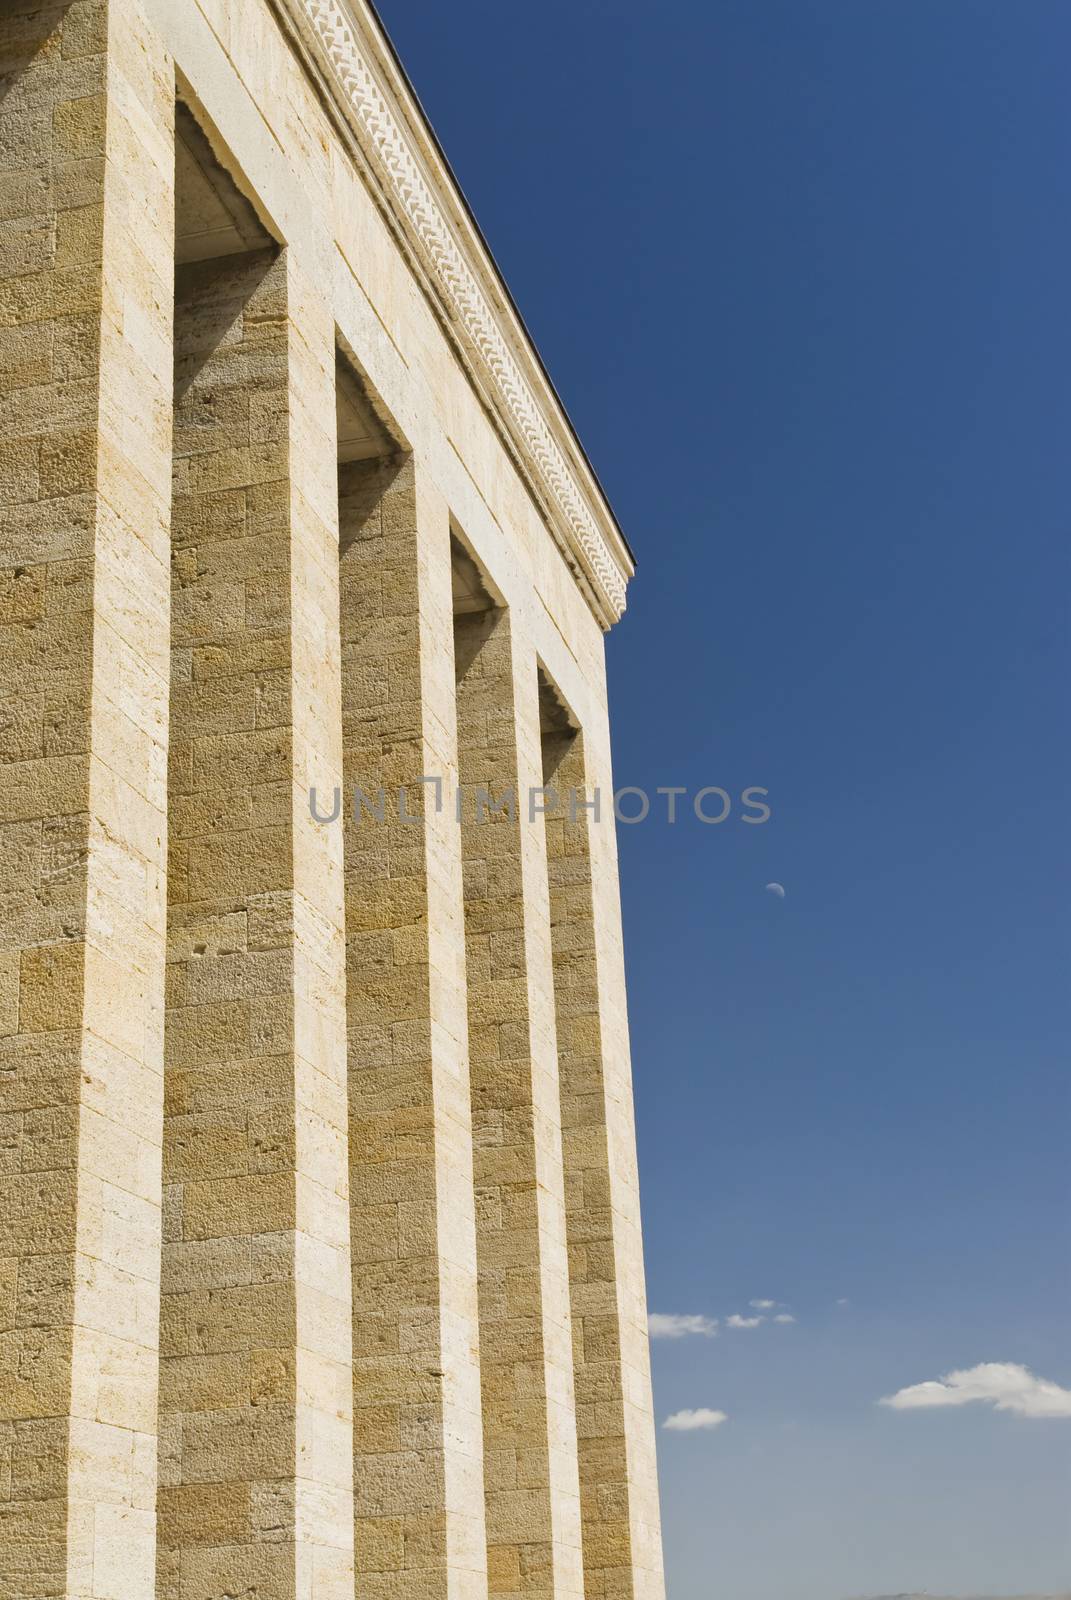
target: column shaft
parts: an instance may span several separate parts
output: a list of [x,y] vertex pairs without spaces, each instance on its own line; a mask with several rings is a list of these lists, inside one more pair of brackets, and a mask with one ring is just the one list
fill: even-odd
[[0,163],[5,245],[0,263],[0,726],[0,1523],[0,1593],[15,1597],[153,1596],[162,1089],[170,423],[173,91],[169,66],[133,0],[78,4],[6,8],[0,23]]
[[[456,780],[456,732],[453,693],[449,524],[445,506],[410,458],[343,468],[341,508],[345,795],[360,787],[382,814],[348,817],[346,865],[354,1322],[356,1552],[362,1596],[478,1600],[487,1593],[483,1513],[475,1243],[459,833],[451,812],[436,809],[434,787],[420,787],[419,777],[438,778],[450,794]],[[418,820],[406,822],[398,813],[401,786],[409,786],[403,809]]]
[[[474,1131],[488,1551],[491,1592],[505,1596],[577,1597],[583,1590],[559,1097],[553,1006],[546,867],[542,820],[528,821],[528,795],[541,781],[536,665],[514,636],[508,611],[493,610],[457,618],[455,634],[465,887],[466,953]],[[512,789],[517,810],[512,818],[485,805]]]
[[631,1084],[621,965],[620,919],[609,780],[601,788],[599,817],[581,806],[594,792],[587,780],[583,734],[549,734],[544,741],[544,772],[559,802],[546,823],[565,1170],[586,1600],[660,1600],[664,1597]]
[[350,1325],[341,833],[311,821],[308,785],[341,782],[336,503],[333,479],[333,330],[292,257],[269,250],[181,268],[176,295],[176,379],[167,1044],[164,1164],[166,1217],[161,1347],[160,1595],[192,1600],[217,1592],[344,1600],[352,1588]]

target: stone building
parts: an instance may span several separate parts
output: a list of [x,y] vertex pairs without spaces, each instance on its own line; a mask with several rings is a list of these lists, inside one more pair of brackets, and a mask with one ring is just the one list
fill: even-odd
[[486,1600],[656,1600],[663,1588],[614,832],[591,798],[612,788],[602,633],[619,617],[631,568],[627,546],[403,75],[366,0],[0,0],[0,1597],[4,1600]]

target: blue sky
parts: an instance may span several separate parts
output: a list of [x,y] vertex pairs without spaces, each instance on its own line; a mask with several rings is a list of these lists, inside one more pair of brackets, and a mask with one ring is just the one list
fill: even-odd
[[[651,1309],[720,1319],[719,1333],[653,1344],[657,1417],[702,1406],[729,1414],[718,1429],[658,1436],[671,1600],[819,1600],[916,1588],[951,1593],[1043,1591],[1071,1586],[1071,1419],[1027,1418],[980,1403],[929,1410],[880,1408],[881,1396],[983,1362],[1015,1363],[1071,1388],[1068,1286],[1067,746],[1071,211],[1067,97],[1071,10],[1063,0],[690,0],[547,0],[538,8],[459,0],[447,7],[381,0],[385,19],[640,559],[627,615],[608,641],[618,783],[768,786],[774,815],[766,826],[648,823],[620,832]],[[756,1298],[787,1305],[795,1323],[725,1327]]]

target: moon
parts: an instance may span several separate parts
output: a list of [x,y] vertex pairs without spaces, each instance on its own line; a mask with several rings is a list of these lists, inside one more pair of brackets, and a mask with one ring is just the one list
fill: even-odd
[[772,894],[778,898],[783,900],[785,897],[785,889],[779,882],[770,882],[765,887],[767,892]]

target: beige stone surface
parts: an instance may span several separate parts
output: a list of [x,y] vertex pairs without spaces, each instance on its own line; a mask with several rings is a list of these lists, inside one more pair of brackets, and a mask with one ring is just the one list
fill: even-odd
[[356,1549],[362,1594],[476,1597],[487,1592],[478,1347],[475,1231],[459,834],[451,815],[435,808],[435,787],[418,784],[421,774],[456,782],[449,521],[446,505],[416,471],[411,456],[345,466],[341,474],[342,669],[345,794],[360,789],[368,798],[346,830],[346,904],[354,1339]]
[[[0,949],[0,1598],[481,1600],[485,1594],[661,1600],[663,1586],[613,824],[528,819],[523,795],[541,780],[540,671],[581,729],[567,758],[611,793],[602,629],[619,615],[632,565],[622,538],[368,7],[360,0],[14,0],[0,11]],[[450,786],[520,787],[519,820],[455,823]],[[316,822],[307,799],[357,785],[388,794],[384,820]],[[379,422],[336,435],[336,348]],[[451,540],[495,605],[452,619]]]
[[148,1598],[153,1588],[162,1092],[168,485],[170,458],[171,94],[164,51],[148,34],[136,3],[87,4],[5,9],[0,20],[0,62],[8,79],[0,109],[0,408],[0,690],[3,700],[0,788],[2,1042],[0,1100],[5,1156],[0,1203],[0,1594]]
[[515,638],[508,611],[499,608],[458,616],[455,629],[467,975],[478,1244],[481,1360],[490,1584],[495,1594],[568,1597],[583,1594],[579,1498],[558,1077],[553,1010],[546,862],[541,819],[529,823],[525,796],[541,779],[535,661]]
[[[313,825],[306,799],[312,774],[340,775],[337,514],[334,486],[334,331],[316,309],[293,258],[265,249],[182,267],[176,281],[176,377],[169,798],[167,1089],[164,1152],[166,1218],[162,1307],[159,1595],[191,1600],[203,1592],[207,1563],[230,1582],[245,1574],[276,1595],[344,1596],[352,1589],[352,1518],[348,1187],[341,839]],[[217,1507],[207,1535],[201,1521],[209,1502]]]
[[660,1592],[662,1572],[645,1322],[645,1300],[630,1154],[634,1146],[629,1097],[607,1037],[615,1031],[605,970],[600,970],[592,849],[605,835],[585,766],[583,734],[576,730],[551,730],[543,734],[544,782],[554,793],[546,828],[566,1190],[566,1204],[586,1597],[590,1600],[633,1600]]

